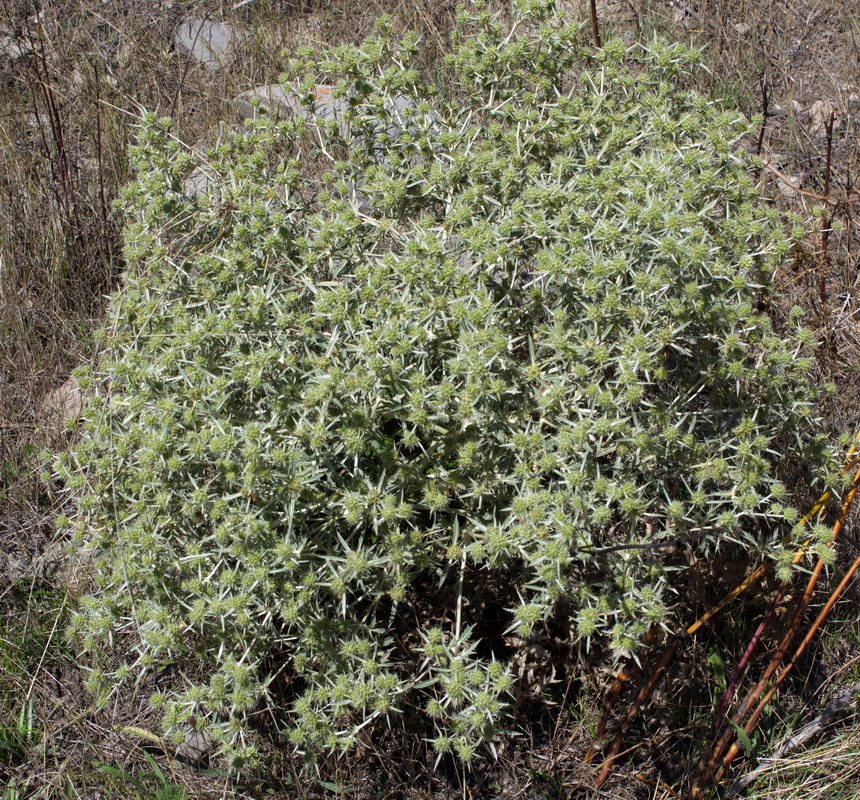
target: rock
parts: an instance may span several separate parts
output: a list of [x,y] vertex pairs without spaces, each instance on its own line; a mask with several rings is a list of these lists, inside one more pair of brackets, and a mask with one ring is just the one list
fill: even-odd
[[71,377],[62,386],[48,393],[40,405],[38,424],[51,438],[56,438],[63,432],[69,420],[77,420],[82,414],[84,403],[84,395],[75,378]]
[[777,190],[785,199],[794,199],[802,187],[803,180],[802,176],[785,174],[782,170],[782,165],[778,162],[767,158],[763,158],[763,163],[765,167],[771,174]]
[[82,548],[72,548],[67,540],[52,542],[43,553],[33,556],[23,550],[13,554],[0,553],[0,579],[4,579],[10,585],[22,580],[32,580],[49,583],[56,587],[74,586],[93,577],[95,573],[95,561],[93,551]]
[[174,44],[177,51],[184,55],[189,55],[214,72],[231,60],[237,47],[244,37],[235,27],[229,24],[196,18],[184,18],[178,27],[174,37]]
[[206,758],[213,748],[214,742],[211,734],[207,731],[192,730],[188,733],[184,742],[178,747],[175,755],[177,759],[197,765],[205,761]]
[[850,104],[857,103],[860,98],[860,85],[848,82],[842,82],[839,87],[840,105],[843,108]]
[[183,182],[183,192],[188,196],[196,198],[209,194],[211,189],[215,183],[214,177],[210,172],[203,168],[196,168],[187,176]]
[[338,122],[340,135],[346,137],[350,129],[343,117],[347,107],[346,99],[332,97],[332,87],[327,85],[319,85],[315,87],[314,107],[312,111],[307,108],[296,95],[285,90],[277,83],[254,88],[238,95],[233,101],[233,105],[239,115],[246,119],[253,118],[257,112],[254,101],[258,101],[257,106],[278,117],[288,115],[297,115],[307,120],[316,117],[319,121],[326,122],[332,120]]
[[54,19],[53,12],[49,9],[43,9],[43,10],[30,16],[27,21],[30,29],[37,29],[41,28],[42,31],[48,32],[52,31],[54,24]]
[[395,96],[387,107],[388,112],[394,117],[395,121],[387,130],[388,135],[393,139],[397,138],[401,132],[409,127],[409,119],[415,112],[415,108],[412,102],[409,98],[402,96]]
[[802,187],[802,177],[793,175],[786,175],[784,180],[777,178],[776,181],[778,189],[781,195],[787,199],[791,199],[795,198],[798,192]]
[[50,582],[57,586],[73,586],[89,578],[94,576],[94,556],[93,551],[79,547],[75,548],[71,547],[68,541],[63,540],[51,544],[33,565],[33,576]]
[[[338,121],[340,135],[346,138],[350,129],[344,118],[348,105],[346,98],[333,98],[331,85],[319,85],[315,87],[314,107],[312,112],[302,103],[298,96],[285,90],[278,83],[253,88],[238,95],[232,102],[234,108],[241,118],[252,119],[261,107],[269,114],[278,117],[289,115],[297,115],[307,120],[314,118],[321,122]],[[387,105],[388,112],[395,118],[395,122],[389,126],[386,132],[394,140],[408,125],[408,118],[415,108],[412,101],[404,96],[396,96]]]
[[28,573],[26,561],[10,554],[0,553],[0,578],[4,578],[9,584],[13,584],[26,577]]
[[0,57],[5,57],[14,60],[21,58],[33,52],[33,48],[28,44],[21,42],[10,36],[2,36],[0,39]]
[[[339,135],[346,139],[350,134],[350,127],[345,117],[349,101],[345,98],[334,98],[331,85],[319,85],[315,86],[313,110],[309,108],[297,95],[275,83],[256,87],[243,92],[233,99],[232,104],[237,114],[244,119],[253,119],[261,108],[276,118],[294,115],[321,125],[333,121],[337,123]],[[405,96],[396,96],[388,101],[386,109],[391,119],[383,130],[392,140],[397,139],[403,130],[410,127],[415,108],[413,102]],[[362,191],[361,185],[350,185],[349,190],[349,200],[358,212],[364,214],[372,210],[372,203]],[[376,129],[380,133],[386,123],[382,122]],[[362,137],[358,136],[354,141],[360,142]],[[386,160],[384,154],[380,157],[382,162]]]
[[73,88],[79,91],[83,91],[87,86],[87,79],[79,68],[75,67],[69,78],[70,83]]
[[[828,100],[817,100],[811,105],[809,110],[810,118],[810,133],[817,136],[822,136],[826,134],[831,113],[835,111],[833,106]],[[837,127],[840,121],[838,114],[834,114],[834,128]]]
[[268,114],[277,118],[287,115],[297,115],[305,116],[302,106],[294,95],[285,91],[279,84],[271,84],[256,87],[241,93],[233,99],[232,104],[238,116],[244,119],[253,119],[260,109],[264,109]]
[[732,25],[737,33],[742,36],[746,35],[749,31],[751,26],[747,23],[742,22]]

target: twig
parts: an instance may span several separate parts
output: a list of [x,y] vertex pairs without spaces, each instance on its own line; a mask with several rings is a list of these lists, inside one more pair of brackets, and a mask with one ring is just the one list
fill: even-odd
[[[821,258],[819,282],[819,299],[823,304],[826,299],[826,285],[827,267],[829,266],[828,249],[829,236],[831,227],[832,216],[822,219],[821,244]],[[824,197],[828,197],[830,192],[831,172],[832,138],[835,113],[835,109],[831,107],[826,126],[827,147],[826,151]]]
[[[860,565],[860,555],[853,563],[830,597],[789,661],[780,673],[766,694],[761,700],[744,728],[747,735],[753,731],[764,710],[781,684],[791,671],[824,620],[829,614],[844,589]],[[853,488],[849,493],[843,505],[839,520],[834,527],[834,541],[839,532],[860,484],[860,469],[853,480]],[[722,779],[734,758],[742,748],[737,739],[726,754],[719,772],[715,776],[717,781]]]
[[592,30],[594,40],[596,48],[602,48],[602,46],[599,29],[599,23],[596,5],[596,0],[590,0],[590,7]]
[[761,79],[762,97],[762,121],[757,142],[756,154],[760,156],[763,148],[763,141],[767,124],[769,101],[769,92],[767,78],[764,74]]
[[768,163],[764,168],[771,173],[795,192],[803,196],[809,197],[826,204],[834,206],[839,205],[839,200],[826,197],[810,191],[802,189],[794,185],[789,178],[772,164]]
[[[676,634],[649,679],[640,689],[605,758],[596,782],[596,788],[600,788],[608,778],[620,753],[625,738],[642,705],[650,695],[668,665],[677,652],[682,642],[687,640],[726,605],[752,585],[768,568],[768,564],[761,564],[746,578],[710,609],[685,630]],[[593,742],[586,755],[593,754],[595,746]],[[620,676],[622,682],[627,679]],[[613,684],[613,691],[617,688]]]
[[858,682],[836,698],[816,717],[793,734],[782,740],[772,756],[762,760],[756,768],[735,783],[732,788],[733,793],[739,793],[765,773],[777,759],[796,749],[819,731],[825,724],[860,692],[860,682]]

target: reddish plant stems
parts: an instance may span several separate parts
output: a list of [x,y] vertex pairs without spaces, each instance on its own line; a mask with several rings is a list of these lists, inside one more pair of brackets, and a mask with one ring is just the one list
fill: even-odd
[[[596,784],[598,788],[606,781],[611,773],[627,732],[635,719],[642,705],[653,690],[664,670],[679,649],[681,642],[690,637],[732,600],[752,585],[767,569],[767,564],[762,564],[710,609],[685,630],[676,634],[648,681],[641,687],[604,760]],[[586,761],[593,759],[596,743],[592,742],[586,755]],[[600,739],[605,731],[605,721],[602,717],[603,729],[595,738]],[[619,683],[620,673],[616,681],[619,691],[627,676]],[[617,688],[613,685],[611,692]]]
[[[743,728],[748,735],[755,727],[763,712],[780,685],[791,671],[819,628],[830,612],[847,585],[860,565],[860,555],[852,564],[830,597],[796,650],[792,657],[783,669],[766,695],[762,698],[750,719]],[[732,743],[716,779],[721,780],[740,748],[739,742]],[[856,482],[849,496],[849,505],[857,490]],[[859,472],[857,480],[860,480]]]
[[772,601],[766,613],[755,632],[736,668],[734,673],[715,714],[712,724],[712,735],[715,735],[723,719],[725,712],[739,682],[745,673],[752,655],[762,635],[774,617],[775,612],[790,583],[785,581],[780,587]]
[[762,100],[762,121],[757,142],[757,147],[756,154],[760,156],[763,148],[763,141],[766,129],[769,105],[769,89],[767,76],[763,75],[761,80]]
[[[585,763],[590,763],[596,754],[598,744],[605,734],[609,716],[625,685],[632,675],[640,669],[636,662],[631,660],[618,671],[611,687],[604,700],[603,709],[592,741],[584,757]],[[648,645],[653,641],[657,630],[656,626],[651,626],[643,642],[644,647]]]
[[596,5],[596,0],[590,0],[590,7],[592,30],[594,40],[596,48],[601,48],[602,46],[599,28],[599,23]]
[[[734,724],[739,724],[749,708],[761,695],[771,678],[781,665],[797,632],[817,581],[824,567],[824,561],[820,558],[807,584],[806,589],[793,618],[771,662],[759,682],[748,694],[732,718]],[[712,775],[717,781],[722,778],[728,766],[735,757],[740,746],[736,740],[726,753],[725,749],[731,740],[734,729],[728,726],[712,751],[707,763],[700,772],[693,787],[693,798],[702,797],[702,786],[710,783]],[[829,611],[847,581],[859,565],[856,561],[824,608],[790,661],[782,671],[764,699],[760,701],[751,719],[744,728],[747,733],[751,732],[776,689],[788,673],[811,639],[821,622]],[[835,543],[860,484],[860,468],[853,479],[853,486],[843,504],[839,517],[833,527],[833,542]],[[722,764],[718,772],[716,768],[722,756]],[[854,458],[848,468],[858,463]]]
[[[818,578],[823,568],[823,561],[819,560],[815,570],[809,580],[804,595],[774,656],[761,679],[748,693],[741,704],[731,718],[732,722],[739,724],[749,707],[761,694],[789,651],[791,643],[794,639]],[[710,784],[711,778],[715,773],[715,769],[734,732],[732,727],[726,726],[707,760],[700,763],[700,773],[693,787],[693,798],[701,797],[700,790],[702,785]]]
[[647,682],[640,689],[612,744],[608,753],[603,763],[595,785],[598,789],[605,783],[612,771],[615,761],[619,754],[628,730],[636,718],[642,705],[648,697],[661,676],[665,668],[669,664],[679,648],[682,641],[688,637],[686,633],[675,637]]
[[[691,636],[733,599],[752,585],[768,568],[768,564],[761,564],[745,579],[683,632],[676,635],[646,684],[640,689],[602,765],[595,786],[599,788],[606,782],[620,753],[624,738],[644,702],[652,691],[663,671],[679,648],[682,641]],[[716,729],[734,690],[748,663],[750,655],[788,586],[785,582],[780,588],[770,608],[743,657],[717,713],[713,728]],[[618,674],[607,696],[595,738],[590,745],[585,757],[586,762],[593,760],[598,742],[604,735],[609,713],[630,675],[624,667]],[[709,783],[716,760],[724,749],[731,735],[729,728],[713,750],[709,760],[706,752],[700,763],[698,775],[692,789],[692,797],[702,797],[702,785]],[[826,491],[803,518],[802,523],[808,523],[825,509],[831,493]],[[853,457],[860,443],[860,432],[858,432],[846,456],[848,462],[840,472],[844,474],[860,463],[860,458]],[[771,671],[753,692],[749,693],[732,719],[743,716],[746,709],[760,693]],[[790,631],[791,638],[786,641],[787,634],[780,646],[783,654],[778,650],[771,667],[776,671],[795,634]],[[817,579],[814,574],[792,624],[798,623]],[[842,514],[834,527],[834,539],[838,534],[856,488],[845,503]],[[806,542],[795,554],[793,561],[798,564],[805,552]],[[817,568],[819,575],[824,562],[820,562]],[[859,470],[855,485],[860,476]]]
[[[773,619],[776,609],[790,585],[791,581],[785,581],[778,590],[776,595],[748,645],[736,669],[718,708],[712,724],[712,734],[716,734],[717,730],[738,683],[749,665],[749,661],[764,631]],[[830,496],[829,490],[822,496],[808,513],[803,518],[804,524],[812,520],[825,506]],[[797,564],[801,559],[808,541],[795,554],[793,563]],[[843,475],[857,460],[850,462],[842,471]],[[856,447],[856,443],[849,452],[849,458]]]

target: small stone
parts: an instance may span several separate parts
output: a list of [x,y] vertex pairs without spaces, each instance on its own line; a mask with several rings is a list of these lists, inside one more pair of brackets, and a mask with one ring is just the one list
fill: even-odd
[[751,26],[747,23],[742,22],[732,25],[737,33],[742,36],[746,35],[749,31]]
[[790,175],[786,175],[785,180],[777,178],[777,185],[781,195],[787,199],[793,199],[801,188],[802,180],[800,176]]
[[94,577],[95,569],[94,555],[92,550],[81,548],[71,548],[68,541],[62,540],[51,544],[39,558],[34,565],[34,572],[36,577],[50,582],[56,586],[73,586],[89,578]]
[[189,55],[212,71],[217,70],[231,59],[237,46],[244,37],[235,27],[229,24],[195,18],[184,18],[178,27],[174,39],[175,48],[183,55]]
[[211,173],[202,168],[196,168],[187,176],[183,182],[183,193],[190,197],[197,198],[209,194],[215,182]]
[[257,113],[259,108],[265,109],[268,114],[277,118],[287,115],[296,115],[305,116],[302,105],[294,95],[285,91],[279,84],[270,84],[256,87],[247,91],[243,92],[233,99],[232,104],[237,114],[243,119],[253,119]]
[[[831,114],[834,110],[833,106],[829,101],[823,100],[817,100],[811,106],[809,110],[810,118],[810,133],[817,136],[825,135],[826,133]],[[834,115],[834,128],[838,125],[839,119],[839,115]]]
[[41,28],[44,30],[49,30],[53,28],[54,23],[53,12],[49,9],[44,9],[41,11],[28,17],[28,26],[31,28]]
[[[599,22],[612,22],[616,23],[628,21],[633,18],[632,6],[625,0],[596,0],[595,9]],[[590,19],[591,11],[590,0],[561,0],[558,5],[558,9],[563,13],[581,20]]]
[[83,91],[87,85],[87,79],[79,68],[75,67],[69,78],[71,86],[79,91]]
[[193,730],[188,733],[185,740],[177,749],[176,754],[176,758],[193,764],[199,764],[204,761],[213,748],[214,744],[213,738],[209,732],[204,730],[203,731]]
[[27,564],[24,560],[9,554],[0,553],[0,577],[4,578],[9,584],[13,584],[27,576]]
[[0,56],[15,60],[30,54],[34,51],[31,46],[23,43],[10,36],[0,37]]
[[61,434],[69,420],[77,420],[82,414],[84,403],[84,395],[75,378],[71,376],[62,386],[48,393],[42,402],[39,415],[39,424],[51,438],[55,438]]

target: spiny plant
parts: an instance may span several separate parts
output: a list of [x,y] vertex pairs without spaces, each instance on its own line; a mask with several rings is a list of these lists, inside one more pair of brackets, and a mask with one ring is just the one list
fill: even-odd
[[[785,476],[801,462],[816,470],[828,461],[823,439],[814,433],[815,397],[808,374],[813,337],[794,312],[778,331],[763,312],[770,272],[790,247],[776,212],[760,206],[739,143],[749,128],[743,119],[687,88],[698,53],[659,41],[629,49],[616,41],[593,53],[551,2],[524,2],[506,26],[479,4],[461,12],[444,94],[416,70],[417,42],[382,33],[361,45],[298,53],[283,83],[312,110],[316,83],[330,84],[341,119],[263,114],[201,157],[171,137],[169,120],[145,116],[133,155],[137,179],[124,191],[127,274],[113,302],[100,365],[77,376],[91,391],[84,438],[73,455],[59,457],[59,473],[80,497],[74,537],[97,554],[99,590],[82,601],[71,629],[92,657],[90,687],[101,698],[172,663],[180,676],[171,690],[153,694],[167,734],[181,742],[189,728],[207,729],[237,767],[258,757],[248,723],[264,707],[297,750],[350,749],[363,727],[408,709],[432,720],[435,750],[467,759],[497,737],[516,686],[501,643],[504,632],[528,639],[555,625],[592,645],[632,652],[651,625],[668,626],[677,544],[708,560],[730,547],[789,571],[799,520]],[[472,619],[469,603],[482,589],[496,593],[507,621],[492,630]],[[98,649],[121,640],[124,664],[108,671]],[[184,181],[195,167],[207,171],[208,189],[191,193]]]

